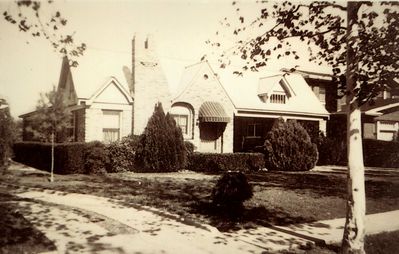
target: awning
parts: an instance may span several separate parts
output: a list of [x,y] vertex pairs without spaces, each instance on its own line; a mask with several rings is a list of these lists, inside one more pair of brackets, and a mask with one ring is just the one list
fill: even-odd
[[212,101],[205,101],[201,106],[199,110],[199,121],[202,122],[213,122],[228,123],[230,120],[223,107],[220,103]]

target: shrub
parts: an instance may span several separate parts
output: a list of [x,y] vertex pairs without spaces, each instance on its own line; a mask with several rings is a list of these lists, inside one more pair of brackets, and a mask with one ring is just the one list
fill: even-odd
[[184,141],[184,144],[188,155],[193,154],[195,149],[195,146],[192,142],[188,141]]
[[[9,111],[9,107],[2,109],[0,109],[0,172],[8,167],[9,161],[10,156],[11,158],[12,150],[12,145],[13,139],[12,141],[13,136],[12,129],[13,121]],[[1,107],[1,102],[0,105]]]
[[325,137],[322,132],[316,142],[319,154],[319,158],[317,164],[320,165],[347,165],[347,160],[346,141],[341,138],[335,138]]
[[377,167],[398,168],[399,166],[399,142],[365,139],[363,142],[363,148],[364,162],[365,166],[373,167]]
[[161,104],[160,103],[155,106],[154,112],[149,120],[143,134],[141,135],[137,146],[136,157],[136,163],[139,168],[144,171],[157,172],[161,172],[176,171],[183,168],[186,162],[187,154],[181,130],[170,115],[165,115]]
[[220,207],[224,209],[228,212],[232,212],[233,213],[243,208],[243,202],[249,199],[253,196],[253,191],[251,186],[248,182],[246,177],[244,173],[240,172],[226,172],[218,181],[213,189],[212,194],[212,201],[215,206]]
[[98,141],[94,141],[86,144],[84,155],[85,163],[84,167],[86,175],[87,174],[101,174],[106,173],[106,166],[108,162],[108,155],[104,144]]
[[223,154],[211,153],[199,153],[195,152],[195,153],[189,155],[187,169],[194,171],[200,172],[211,173],[215,173],[231,171],[242,171],[246,172],[251,171],[257,171],[265,167],[264,159],[264,155],[260,153],[227,153]]
[[107,172],[118,172],[133,171],[134,166],[135,152],[137,143],[137,139],[132,138],[130,137],[126,137],[120,141],[114,142],[105,147],[106,148],[109,159],[107,163]]
[[267,134],[265,144],[265,159],[266,167],[270,170],[297,171],[302,171],[309,170],[315,166],[318,157],[318,153],[316,145],[312,143],[310,138],[305,129],[300,124],[295,121],[289,121],[285,122],[282,118],[276,119],[276,121],[270,132]]

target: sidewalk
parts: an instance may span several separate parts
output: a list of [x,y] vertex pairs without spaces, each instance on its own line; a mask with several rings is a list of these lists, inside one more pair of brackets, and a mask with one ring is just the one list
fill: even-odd
[[[240,230],[233,233],[223,233],[208,225],[194,226],[182,223],[169,216],[162,216],[149,208],[143,210],[119,205],[114,200],[96,196],[61,192],[48,190],[40,191],[32,189],[15,194],[26,199],[24,206],[30,205],[30,209],[25,214],[49,239],[54,241],[59,253],[70,252],[92,251],[94,249],[96,253],[106,252],[129,253],[251,253],[274,252],[284,250],[294,249],[314,243],[340,243],[343,233],[344,219],[338,219],[281,227],[274,226]],[[367,215],[367,233],[373,234],[385,231],[399,230],[399,210],[380,214]],[[129,232],[113,235],[109,233],[104,225],[94,222],[82,215],[63,211],[62,206],[75,208],[104,216],[124,225],[130,228]],[[57,227],[42,224],[38,218],[46,216],[47,220],[59,222]],[[61,205],[61,208],[48,207],[44,202]],[[61,231],[56,227],[73,229],[72,234],[68,231]],[[82,228],[87,229],[82,232]]]

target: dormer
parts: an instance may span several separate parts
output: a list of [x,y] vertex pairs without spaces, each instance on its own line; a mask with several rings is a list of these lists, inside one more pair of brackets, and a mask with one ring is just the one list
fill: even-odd
[[282,74],[277,76],[274,76],[260,79],[258,87],[258,96],[262,102],[266,103],[279,104],[286,104],[293,95],[293,91],[290,87]]

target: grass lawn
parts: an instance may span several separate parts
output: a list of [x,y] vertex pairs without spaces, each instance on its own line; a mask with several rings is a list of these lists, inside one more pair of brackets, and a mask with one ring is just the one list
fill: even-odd
[[[118,200],[117,202],[129,205],[146,205],[155,207],[161,210],[182,216],[186,220],[210,224],[217,227],[221,230],[231,230],[258,225],[265,225],[269,224],[282,225],[345,217],[346,176],[342,174],[307,172],[286,173],[278,172],[268,172],[247,174],[248,178],[254,189],[254,197],[245,203],[245,210],[240,218],[231,218],[226,211],[215,210],[211,205],[210,194],[219,176],[186,172],[180,173],[147,174],[143,173],[118,173],[101,176],[77,175],[55,175],[56,182],[52,183],[48,182],[49,173],[38,171],[33,172],[9,170],[1,177],[2,181],[14,184],[72,192],[89,194],[108,197]],[[399,177],[366,177],[367,214],[399,209]]]

